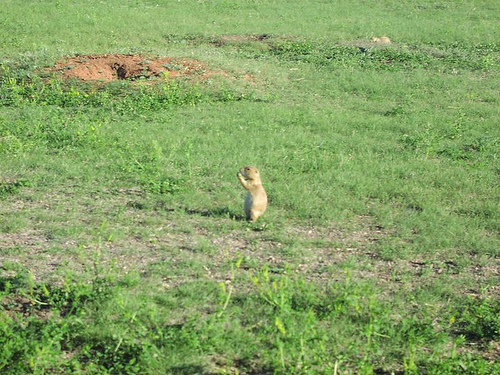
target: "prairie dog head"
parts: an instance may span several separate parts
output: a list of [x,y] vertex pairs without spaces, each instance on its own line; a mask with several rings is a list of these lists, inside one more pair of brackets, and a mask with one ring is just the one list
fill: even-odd
[[259,171],[256,167],[252,166],[247,166],[240,169],[240,171],[241,175],[243,176],[245,180],[250,181],[248,180],[255,182],[260,182],[260,175]]

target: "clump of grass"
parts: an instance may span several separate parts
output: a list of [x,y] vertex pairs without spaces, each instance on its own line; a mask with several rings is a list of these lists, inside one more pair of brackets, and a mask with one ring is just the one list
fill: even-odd
[[341,45],[323,41],[305,40],[286,40],[272,43],[269,52],[282,60],[309,63],[319,66],[334,68],[359,67],[364,69],[387,70],[395,71],[400,70],[416,69],[447,70],[451,71],[457,69],[492,71],[496,71],[499,65],[493,62],[499,59],[498,55],[499,45],[478,45],[466,51],[455,46],[440,46],[443,50],[442,54],[433,53],[422,46],[409,46],[405,47],[395,46],[389,46],[382,48],[376,46],[366,47],[360,47],[353,45]]
[[469,299],[461,309],[457,317],[454,317],[457,327],[459,333],[474,341],[487,342],[490,340],[496,341],[500,339],[500,301],[489,298],[480,298],[476,299]]
[[[242,371],[272,372],[277,374],[302,373],[320,374],[348,372],[369,373],[400,371],[407,373],[433,372],[460,368],[492,375],[498,366],[472,354],[458,354],[457,349],[465,346],[469,334],[455,338],[456,327],[487,339],[498,339],[498,303],[491,301],[472,303],[458,315],[441,316],[442,312],[423,309],[416,315],[408,316],[409,310],[404,307],[399,316],[393,316],[389,303],[372,283],[356,280],[347,272],[342,281],[320,285],[305,280],[288,267],[275,272],[266,267],[257,270],[249,277],[242,272],[242,257],[231,266],[231,276],[227,283],[210,282],[186,284],[162,293],[146,291],[149,287],[141,284],[136,274],[119,277],[102,263],[102,251],[99,239],[95,253],[89,258],[88,277],[76,280],[69,276],[59,285],[36,282],[30,273],[0,278],[0,306],[3,312],[0,321],[0,370],[9,372],[72,371],[126,373],[138,373],[164,371],[203,371],[216,355],[221,373],[235,366]],[[179,309],[179,304],[188,303],[189,309]],[[213,307],[206,311],[203,301]]]
[[12,194],[15,194],[20,191],[20,189],[24,187],[28,187],[32,185],[31,181],[27,179],[15,179],[17,180],[0,181],[0,199]]
[[227,102],[243,100],[252,100],[253,96],[225,85],[219,91],[200,90],[200,86],[166,79],[154,81],[146,85],[138,85],[128,82],[118,82],[107,84],[92,84],[75,81],[67,81],[57,78],[43,78],[34,74],[18,76],[13,68],[7,65],[2,65],[0,75],[0,106],[20,106],[24,104],[47,106],[56,106],[60,108],[79,108],[90,107],[119,113],[134,114],[156,111],[174,106],[196,105],[202,102]]
[[125,83],[107,86],[97,86],[75,82],[71,83],[56,79],[43,80],[37,76],[18,79],[9,76],[10,69],[3,67],[4,71],[0,81],[0,105],[7,106],[18,106],[25,102],[36,105],[46,105],[57,106],[62,108],[87,106],[105,108],[109,110],[139,112],[147,111],[177,105],[191,105],[199,103],[202,99],[202,95],[198,91],[196,87],[182,87],[178,83],[166,81],[160,86],[156,85],[145,88]]

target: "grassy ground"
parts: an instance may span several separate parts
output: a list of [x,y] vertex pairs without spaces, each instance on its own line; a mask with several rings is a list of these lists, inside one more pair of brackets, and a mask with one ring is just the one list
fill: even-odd
[[[46,2],[9,0],[0,13],[0,365],[1,373],[302,374],[494,374],[500,372],[500,239],[499,86],[500,56],[497,2],[323,1],[130,1]],[[149,85],[117,81],[106,85],[64,81],[45,70],[64,56],[91,53],[145,53],[197,59],[223,74],[204,79],[157,80]],[[250,164],[260,167],[270,202],[269,210],[256,225],[243,221],[244,192],[235,176],[240,167]],[[369,43],[371,36],[389,35],[394,43],[386,47]]]

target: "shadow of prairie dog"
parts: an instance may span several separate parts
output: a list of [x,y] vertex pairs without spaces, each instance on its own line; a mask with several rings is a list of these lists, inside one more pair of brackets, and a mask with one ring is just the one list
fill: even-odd
[[386,44],[390,44],[391,42],[390,38],[386,36],[382,36],[380,37],[372,37],[371,40],[373,43]]
[[238,178],[243,187],[248,191],[248,193],[245,199],[244,207],[247,220],[254,222],[264,213],[267,207],[267,195],[262,185],[259,171],[256,167],[250,166],[242,167],[237,174]]

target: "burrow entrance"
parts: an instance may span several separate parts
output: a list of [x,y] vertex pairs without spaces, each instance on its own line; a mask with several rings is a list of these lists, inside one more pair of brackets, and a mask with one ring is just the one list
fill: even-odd
[[209,76],[215,72],[208,69],[206,65],[196,60],[181,58],[162,57],[141,55],[107,54],[101,55],[84,55],[73,57],[64,58],[58,61],[54,67],[47,69],[51,72],[56,72],[66,79],[77,79],[83,81],[99,81],[108,82],[118,80],[130,80],[149,79],[157,77],[166,76],[170,78],[185,76],[196,76],[205,78]]

